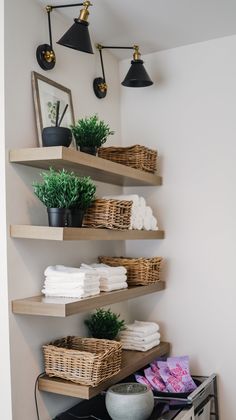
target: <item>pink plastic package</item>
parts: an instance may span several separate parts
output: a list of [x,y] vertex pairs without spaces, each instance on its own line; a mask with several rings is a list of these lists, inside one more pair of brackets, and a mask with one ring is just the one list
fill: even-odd
[[135,377],[136,381],[144,385],[146,385],[153,390],[155,389],[153,387],[146,378],[140,375],[136,374]]
[[169,369],[167,362],[158,362],[159,372],[162,379],[166,386],[166,390],[169,392],[176,393],[174,392],[180,393],[185,392],[185,386],[180,379],[178,379],[174,376],[172,375],[170,370]]
[[184,356],[180,357],[171,357],[167,359],[167,365],[170,371],[171,375],[175,377],[178,381],[181,381],[184,385],[185,391],[183,392],[189,392],[193,391],[197,387],[192,378],[191,377],[189,367],[189,357],[187,356]]
[[166,391],[166,387],[159,373],[159,371],[155,372],[154,373],[151,367],[144,370],[145,376],[148,381],[152,385],[153,389],[157,390],[158,391],[164,392]]
[[154,373],[156,373],[156,371],[159,375],[159,369],[156,362],[155,361],[151,363],[150,364],[151,368]]

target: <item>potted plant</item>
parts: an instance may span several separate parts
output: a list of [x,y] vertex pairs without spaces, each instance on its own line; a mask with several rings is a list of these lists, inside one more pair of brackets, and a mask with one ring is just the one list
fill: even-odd
[[65,107],[59,119],[60,105],[60,100],[55,103],[50,102],[46,105],[48,105],[48,116],[53,126],[43,128],[42,133],[42,142],[44,147],[59,146],[69,147],[71,143],[72,139],[72,133],[70,129],[66,127],[61,127],[61,124],[67,110],[68,104]]
[[[68,227],[73,225],[71,209],[82,209],[84,213],[85,207],[90,205],[91,201],[94,197],[96,187],[88,177],[78,177],[72,172],[67,172],[66,170],[56,171],[54,169],[50,168],[49,172],[44,172],[40,174],[44,182],[39,183],[37,182],[33,183],[34,193],[47,208],[49,222],[49,226],[58,227]],[[80,227],[82,224],[82,219],[80,222]]]
[[77,197],[76,202],[72,204],[71,208],[72,226],[75,227],[81,227],[85,211],[91,204],[94,199],[95,199],[96,187],[95,185],[90,178],[91,177],[80,177],[82,178],[77,178],[78,181],[77,186]]
[[97,153],[97,148],[101,147],[106,141],[108,136],[114,134],[114,131],[111,131],[109,125],[103,121],[99,119],[97,115],[93,115],[93,116],[78,120],[78,121],[75,125],[71,126],[71,129],[75,139],[77,145],[80,149],[80,151],[94,155]]
[[97,309],[95,313],[93,313],[89,319],[85,320],[85,324],[86,324],[92,336],[92,337],[100,339],[107,339],[112,340],[116,338],[119,332],[125,329],[125,321],[119,319],[121,315],[111,312],[111,309],[105,310],[101,308]]

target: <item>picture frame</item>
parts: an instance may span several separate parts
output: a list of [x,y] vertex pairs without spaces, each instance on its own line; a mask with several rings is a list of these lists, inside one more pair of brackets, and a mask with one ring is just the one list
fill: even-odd
[[[64,86],[32,70],[32,84],[34,105],[38,140],[39,146],[43,148],[42,141],[42,132],[43,128],[53,126],[55,125],[56,103],[60,100],[60,112],[59,119],[67,103],[68,105],[67,110],[63,119],[62,126],[70,128],[70,125],[75,125],[75,120],[71,90]],[[74,139],[70,147],[76,148]]]

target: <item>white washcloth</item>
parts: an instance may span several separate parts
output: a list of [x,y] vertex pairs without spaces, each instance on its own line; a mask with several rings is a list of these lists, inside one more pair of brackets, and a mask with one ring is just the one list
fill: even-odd
[[137,333],[139,333],[141,336],[148,335],[152,334],[158,331],[159,331],[159,325],[153,322],[148,322],[136,321],[132,324],[130,324],[126,325],[126,331],[131,331]]
[[100,283],[107,283],[105,284],[110,283],[108,284],[117,283],[126,282],[127,278],[127,276],[125,275],[121,276],[113,276],[105,277],[101,276],[100,279]]
[[145,337],[135,337],[131,336],[127,333],[125,331],[120,333],[120,337],[121,341],[124,341],[137,344],[147,344],[155,340],[159,340],[160,338],[160,333],[158,333],[158,332]]
[[95,263],[90,265],[84,264],[81,265],[82,268],[94,269],[96,273],[102,274],[107,276],[114,275],[124,275],[127,273],[127,269],[125,267],[121,266],[113,267],[105,264],[101,264]]
[[124,283],[120,283],[106,284],[108,285],[102,284],[100,286],[100,290],[103,291],[112,291],[116,290],[123,289],[127,288],[128,286],[127,282],[122,282]]
[[123,341],[121,341],[122,345],[122,348],[127,350],[131,350],[142,351],[144,352],[153,348],[154,347],[159,345],[160,344],[160,340],[155,340],[150,343],[146,344],[135,344],[127,343]]
[[99,289],[94,289],[88,292],[81,291],[81,289],[76,290],[76,289],[70,291],[66,290],[57,292],[56,291],[52,292],[51,290],[43,289],[42,292],[44,294],[47,296],[62,297],[81,298],[84,298],[92,296],[97,295],[101,292],[100,291]]

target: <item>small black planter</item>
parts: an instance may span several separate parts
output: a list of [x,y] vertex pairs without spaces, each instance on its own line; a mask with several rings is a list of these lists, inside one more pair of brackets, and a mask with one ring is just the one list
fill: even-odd
[[47,127],[43,129],[42,134],[42,142],[44,147],[59,146],[69,147],[72,141],[72,134],[70,129],[65,127]]
[[49,226],[54,227],[70,227],[71,225],[71,212],[69,209],[63,208],[47,208],[48,216]]
[[85,210],[77,208],[73,208],[72,210],[71,208],[71,215],[72,227],[82,227],[83,218],[84,216]]
[[97,147],[93,146],[90,147],[86,146],[80,146],[80,151],[82,152],[96,156],[97,152]]

